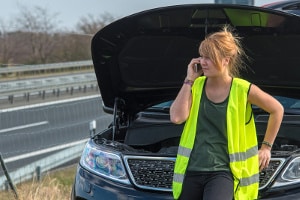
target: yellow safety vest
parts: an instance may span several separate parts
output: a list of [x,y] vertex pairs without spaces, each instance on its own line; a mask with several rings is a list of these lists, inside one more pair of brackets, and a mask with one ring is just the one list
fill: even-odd
[[[242,79],[234,78],[230,91],[226,115],[227,123],[227,130],[228,150],[230,163],[230,167],[234,180],[234,200],[252,200],[257,199],[259,184],[259,165],[257,141],[256,130],[251,105],[248,101],[248,94],[250,86],[250,83]],[[193,103],[192,103],[189,117],[186,122],[180,141],[174,170],[173,183],[173,195],[174,199],[178,199],[180,196],[187,166],[189,162],[190,155],[193,148],[196,132],[198,112],[202,92],[206,77],[203,76],[196,79],[192,88]]]

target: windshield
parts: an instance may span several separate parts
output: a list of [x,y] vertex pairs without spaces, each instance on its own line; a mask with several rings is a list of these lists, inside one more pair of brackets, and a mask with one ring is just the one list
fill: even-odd
[[300,100],[298,99],[285,97],[279,96],[275,96],[276,99],[282,104],[284,108],[291,109],[299,109],[300,107]]

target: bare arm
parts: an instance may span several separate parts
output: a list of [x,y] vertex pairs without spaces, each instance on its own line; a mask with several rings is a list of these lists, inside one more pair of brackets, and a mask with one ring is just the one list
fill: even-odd
[[176,124],[180,124],[184,122],[188,117],[190,112],[191,102],[192,104],[192,99],[191,86],[187,84],[183,84],[183,85],[176,98],[170,108],[170,118],[172,122]]
[[[248,99],[250,103],[255,105],[259,107],[270,114],[265,134],[264,139],[267,143],[273,144],[274,142],[280,127],[282,121],[283,115],[284,110],[282,105],[274,98],[268,94],[263,91],[255,85],[252,84],[250,90]],[[260,170],[268,166],[271,156],[271,147],[263,143],[259,151],[259,156]]]
[[[189,115],[192,102],[192,97],[191,88],[192,86],[188,84],[183,84],[183,85],[173,103],[170,108],[170,118],[172,122],[176,124],[180,124],[184,122],[188,117]],[[196,78],[202,74],[202,70],[199,70],[199,72],[195,72],[194,69],[194,65],[198,63],[200,63],[199,58],[195,58],[193,59],[192,59],[188,66],[186,80],[189,80],[193,82]]]

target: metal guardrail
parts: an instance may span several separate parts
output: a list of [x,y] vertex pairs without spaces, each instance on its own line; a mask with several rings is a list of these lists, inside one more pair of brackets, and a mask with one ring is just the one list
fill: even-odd
[[43,78],[37,79],[32,79],[16,81],[6,82],[0,82],[0,101],[2,104],[2,106],[15,104],[13,103],[18,102],[28,102],[35,99],[45,100],[48,98],[53,97],[57,98],[64,95],[69,95],[73,96],[76,92],[81,92],[85,93],[89,91],[90,92],[98,92],[98,86],[96,77],[94,73],[85,73],[87,74],[82,74],[54,77]]
[[[39,181],[41,174],[45,173],[55,168],[63,165],[75,159],[79,159],[86,144],[89,139],[90,138],[86,138],[81,140],[70,143],[52,147],[47,149],[41,150],[34,152],[29,155],[18,155],[14,157],[8,158],[1,160],[4,164],[27,158],[31,156],[36,156],[52,152],[57,152],[39,160],[33,162],[23,167],[11,172],[6,172],[9,173],[9,181],[6,175],[0,176],[0,190],[7,190],[9,184],[12,188],[16,184],[35,178]],[[90,136],[94,135],[96,130],[96,121],[94,120],[90,122],[89,132],[90,130]]]
[[[79,158],[82,153],[84,147],[87,140],[88,139],[81,141],[80,141],[75,145],[71,147],[65,149],[49,156],[34,162],[21,168],[9,173],[11,178],[11,181],[15,184],[16,184],[32,179],[33,177],[37,177],[46,172],[56,167],[58,167],[72,160]],[[7,179],[5,176],[1,176],[0,179],[0,191],[6,189],[7,189],[8,185]],[[4,163],[8,162],[9,161],[4,159]]]
[[0,95],[3,96],[12,95],[20,93],[38,91],[47,90],[55,88],[64,88],[72,86],[87,85],[95,84],[98,82],[94,73],[86,73],[84,74],[71,75],[52,77],[44,78],[40,78],[24,80],[13,81],[5,82],[0,82]]
[[[21,98],[25,99],[29,102],[30,97],[38,94],[44,99],[47,93],[52,93],[59,97],[61,92],[66,91],[66,93],[70,91],[71,95],[76,89],[79,90],[89,88],[98,88],[96,76],[93,72],[88,73],[80,74],[75,74],[71,73],[68,75],[62,75],[56,72],[55,76],[51,76],[39,78],[39,76],[32,77],[27,79],[9,81],[0,81],[0,100],[8,102],[12,104],[16,98]],[[0,75],[2,74],[17,73],[21,72],[21,73],[30,71],[37,72],[44,70],[61,69],[66,69],[70,68],[71,72],[74,68],[80,71],[80,68],[92,67],[93,64],[91,60],[86,60],[84,61],[69,62],[61,63],[57,63],[37,65],[26,65],[15,67],[10,67],[0,68]]]
[[19,72],[37,71],[42,70],[57,69],[68,68],[77,67],[92,66],[93,64],[92,60],[87,60],[83,61],[76,61],[72,62],[54,63],[48,64],[30,65],[23,65],[11,67],[4,67],[0,68],[0,74],[4,74],[8,73]]

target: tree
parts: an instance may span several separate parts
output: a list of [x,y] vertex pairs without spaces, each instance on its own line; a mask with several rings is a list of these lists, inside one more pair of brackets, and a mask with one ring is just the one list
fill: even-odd
[[57,49],[53,54],[57,59],[64,62],[69,61],[83,60],[87,60],[91,59],[90,43],[93,35],[84,34],[80,34],[73,32],[69,32],[67,33],[61,33],[61,37],[60,35],[62,41],[59,45]]
[[30,59],[31,57],[30,63],[34,64],[37,63],[47,63],[49,57],[52,53],[59,42],[59,35],[55,33],[56,29],[56,18],[57,14],[52,14],[48,13],[47,9],[39,7],[35,7],[32,11],[28,10],[24,5],[21,10],[21,14],[17,19],[17,25],[22,32],[24,33],[23,37],[23,43],[22,43],[25,48],[28,47],[28,52],[30,52]]
[[86,17],[82,17],[78,23],[77,24],[77,28],[81,33],[88,34],[94,34],[108,24],[114,21],[115,19],[112,15],[108,13],[105,13],[101,15],[100,14],[99,18],[95,18],[93,15],[89,15]]
[[11,22],[9,25],[2,21],[0,21],[0,62],[0,66],[6,67],[7,66],[12,65],[17,61],[13,59],[16,57],[17,52],[16,50],[18,46],[19,41],[20,42],[18,37],[15,37],[15,33],[9,31],[10,27],[14,27],[13,26]]
[[64,62],[80,60],[86,60],[91,59],[91,54],[90,47],[92,38],[95,33],[114,20],[113,16],[107,13],[100,15],[98,19],[91,15],[81,18],[77,25],[77,31],[71,31],[73,32],[58,30],[57,14],[49,13],[46,8],[36,7],[30,10],[23,6],[20,6],[20,14],[15,17],[13,22],[14,24],[13,31],[6,30],[7,26],[0,22],[0,65],[5,66],[10,63],[25,64],[41,64],[57,62]]

